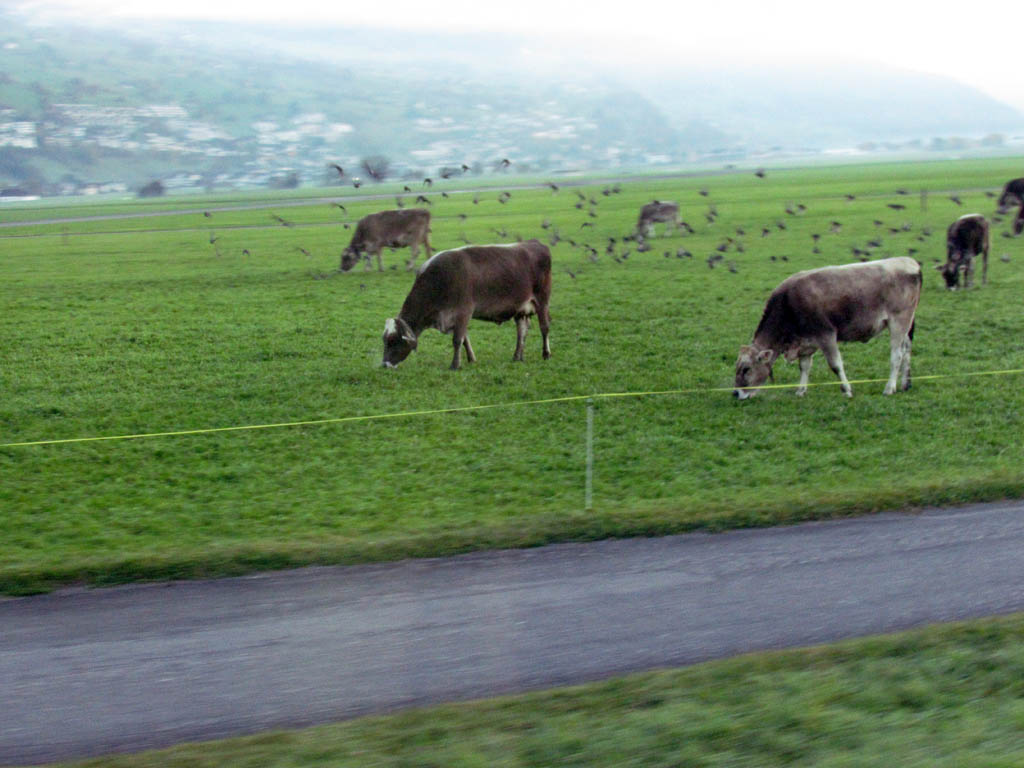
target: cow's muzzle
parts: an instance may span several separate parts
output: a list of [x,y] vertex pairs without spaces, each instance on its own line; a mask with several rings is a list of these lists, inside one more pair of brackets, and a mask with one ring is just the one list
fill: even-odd
[[386,360],[383,360],[381,366],[382,368],[389,369],[394,369],[398,366]]
[[741,401],[753,397],[756,391],[748,391],[740,389],[734,389],[733,394],[734,398]]

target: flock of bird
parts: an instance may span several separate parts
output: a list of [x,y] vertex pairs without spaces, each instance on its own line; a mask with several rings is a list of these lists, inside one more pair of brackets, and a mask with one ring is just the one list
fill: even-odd
[[[633,255],[654,250],[656,239],[637,229],[617,235],[605,235],[595,243],[592,235],[598,231],[601,201],[623,192],[622,183],[605,184],[597,191],[574,189],[569,213],[585,219],[567,233],[549,215],[541,221],[538,235],[553,247],[563,243],[584,255],[588,261],[595,264],[606,258],[619,265],[626,264]],[[851,259],[863,261],[902,254],[915,257],[926,251],[925,245],[934,233],[930,226],[916,227],[908,221],[888,225],[882,218],[874,218],[875,235],[847,244]],[[746,253],[745,238],[758,231],[762,240],[788,230],[787,220],[804,216],[809,210],[804,203],[793,201],[785,204],[780,215],[773,220],[753,227],[737,226],[719,234],[718,243],[707,249],[703,261],[710,270],[722,265],[729,273],[737,273],[742,265],[736,256]],[[721,215],[708,187],[704,186],[697,191],[703,201],[702,234],[712,234],[717,230]],[[434,178],[424,177],[418,191],[406,184],[394,200],[397,208],[406,206],[406,195],[413,198],[416,205],[432,206],[435,202],[424,192],[434,188]],[[839,235],[843,230],[842,222],[832,218],[821,229],[810,233],[810,253],[820,256],[823,237]],[[686,236],[698,234],[698,229],[682,219],[677,225],[666,224],[666,234]],[[689,248],[681,246],[662,250],[664,259],[697,259]],[[523,234],[499,226],[490,229],[501,241],[524,240]],[[446,180],[471,169],[464,163],[459,167],[440,169],[439,177]],[[900,202],[886,202],[880,206],[898,214],[907,211],[907,204]],[[495,199],[501,206],[513,202],[512,191],[500,191]],[[269,213],[276,225],[292,228],[294,223],[275,213]],[[929,249],[934,263],[943,260],[934,253],[944,256],[944,245]],[[211,229],[208,240],[220,257],[219,238]],[[550,181],[545,184],[553,196],[561,194],[562,186]],[[477,206],[488,192],[473,192],[470,200]],[[957,194],[949,194],[947,199],[956,206],[963,207],[963,200]],[[770,262],[788,262],[789,255],[768,255]],[[294,245],[295,250],[312,259],[314,255],[302,245]],[[758,179],[765,179],[769,176],[762,167],[753,172]],[[342,203],[333,201],[329,204],[347,215],[348,211]],[[346,178],[345,170],[339,165],[330,164],[341,178]],[[927,208],[928,194],[921,191],[921,211]],[[564,272],[574,280],[580,271],[563,267]],[[469,214],[462,211],[455,216],[461,224],[468,220]],[[858,200],[855,194],[847,193],[842,196],[848,204]],[[909,190],[901,188],[894,191],[897,197],[911,195]],[[457,238],[464,244],[472,243],[463,230]],[[495,167],[508,168],[512,162],[505,157]],[[997,214],[990,218],[995,224],[1004,220]],[[448,192],[441,191],[442,198],[450,199]],[[985,191],[988,198],[994,198],[996,193]],[[358,189],[360,179],[353,179],[353,185]],[[351,229],[350,222],[342,222],[345,229]],[[1009,256],[1003,253],[1001,260],[1009,262]],[[1005,230],[1002,237],[1014,237]],[[246,248],[242,255],[252,255]],[[205,218],[213,215],[204,211]],[[320,272],[317,277],[329,276]]]

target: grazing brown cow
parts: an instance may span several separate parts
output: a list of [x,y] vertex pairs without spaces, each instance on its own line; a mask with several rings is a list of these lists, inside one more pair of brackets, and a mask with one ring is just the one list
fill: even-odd
[[429,258],[432,252],[428,237],[430,229],[430,212],[424,209],[404,209],[384,211],[367,215],[359,221],[350,243],[342,253],[340,267],[341,271],[348,271],[362,258],[366,258],[366,268],[370,269],[370,257],[376,255],[379,270],[383,270],[381,254],[384,247],[395,248],[410,247],[411,255],[406,268],[411,270],[417,260],[419,244],[423,245]]
[[640,212],[637,223],[637,233],[646,237],[652,236],[654,232],[654,224],[658,222],[667,223],[671,227],[675,229],[682,225],[679,216],[679,207],[676,203],[669,201],[654,201],[643,206]]
[[470,363],[476,359],[466,332],[471,318],[500,323],[514,318],[517,329],[517,342],[513,360],[522,362],[524,343],[530,315],[538,315],[543,343],[543,358],[550,358],[549,327],[549,301],[551,289],[551,255],[548,247],[534,239],[527,242],[505,245],[470,246],[438,252],[422,266],[398,316],[385,322],[383,367],[394,368],[410,354],[423,330],[431,327],[453,335],[454,354],[450,368],[459,369],[461,349],[464,345]]
[[1005,185],[997,204],[999,213],[1005,214],[1011,205],[1019,205],[1024,206],[1024,178],[1018,178],[1008,181]]
[[950,225],[947,231],[947,262],[935,267],[942,273],[948,289],[955,290],[959,285],[961,275],[964,275],[965,287],[970,287],[973,283],[974,257],[981,253],[983,262],[983,283],[987,283],[987,270],[990,245],[990,229],[987,220],[981,214],[967,214],[959,218]]
[[846,377],[838,345],[842,341],[868,341],[888,326],[890,331],[890,376],[884,390],[885,395],[910,387],[910,360],[915,314],[922,283],[921,266],[909,256],[827,267],[800,272],[784,280],[771,294],[751,344],[741,347],[736,366],[734,396],[740,400],[753,396],[772,374],[772,364],[782,355],[789,363],[799,358],[800,380],[796,393],[800,397],[806,392],[813,354],[818,348],[822,351],[829,365],[839,378],[843,394],[852,398],[852,390]]

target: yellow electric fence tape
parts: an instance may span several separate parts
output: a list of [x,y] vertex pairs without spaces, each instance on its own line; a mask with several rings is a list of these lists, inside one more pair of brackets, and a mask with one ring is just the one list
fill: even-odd
[[[731,392],[735,387],[715,387],[649,391],[584,394],[533,400],[433,409],[265,424],[220,427],[108,436],[97,436],[4,443],[0,443],[0,448],[20,447],[181,436],[333,424],[457,413],[483,410],[601,399],[623,398]],[[1022,374],[1024,369],[1014,369],[956,374],[939,374],[915,376],[914,382],[944,379]],[[763,390],[796,388],[798,384],[770,384],[756,388]],[[851,381],[850,385],[862,385],[886,382],[888,379],[864,379]],[[839,386],[839,381],[812,383],[808,386]]]

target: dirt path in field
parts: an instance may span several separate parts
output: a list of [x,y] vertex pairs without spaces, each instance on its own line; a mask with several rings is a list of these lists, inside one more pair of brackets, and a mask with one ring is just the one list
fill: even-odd
[[331,721],[406,707],[584,682],[638,670],[689,664],[751,651],[813,644],[939,622],[1024,610],[1024,504],[1014,502],[757,530],[574,544],[370,566],[308,569],[229,580],[72,591],[0,602],[0,765],[68,759]]

